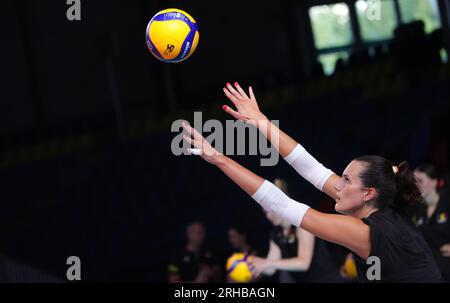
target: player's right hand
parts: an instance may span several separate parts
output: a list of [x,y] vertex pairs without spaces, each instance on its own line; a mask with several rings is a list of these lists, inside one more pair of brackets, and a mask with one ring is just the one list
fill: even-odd
[[233,87],[229,82],[223,90],[228,99],[233,103],[237,110],[237,111],[226,105],[223,106],[223,110],[235,118],[235,119],[243,121],[258,127],[258,124],[262,121],[266,121],[267,117],[264,116],[260,110],[253,92],[253,88],[249,87],[249,94],[246,93],[236,81]]

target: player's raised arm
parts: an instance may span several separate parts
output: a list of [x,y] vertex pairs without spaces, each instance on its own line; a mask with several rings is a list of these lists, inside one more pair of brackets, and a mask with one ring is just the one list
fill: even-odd
[[319,189],[334,199],[337,199],[336,187],[341,178],[330,170],[326,168],[307,152],[301,145],[288,135],[282,131],[265,116],[260,110],[252,88],[249,86],[249,94],[246,93],[236,81],[233,86],[228,83],[223,89],[226,96],[236,107],[237,111],[226,105],[222,106],[224,110],[235,118],[251,124],[258,128],[261,132],[272,144],[286,161],[303,177]]
[[182,124],[184,128],[190,136],[184,136],[184,139],[196,148],[188,150],[193,154],[197,154],[210,163],[215,165],[265,209],[274,213],[296,227],[300,226],[311,233],[324,239],[344,246],[355,252],[359,256],[366,258],[370,251],[369,230],[368,226],[359,219],[338,215],[331,215],[318,212],[311,209],[306,205],[293,200],[277,187],[270,182],[260,177],[231,159],[215,150],[196,130],[185,123]]

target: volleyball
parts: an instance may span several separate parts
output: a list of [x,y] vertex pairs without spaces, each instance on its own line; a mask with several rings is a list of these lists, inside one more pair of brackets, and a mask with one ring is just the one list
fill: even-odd
[[227,259],[226,268],[228,276],[234,281],[243,283],[248,282],[253,278],[253,274],[251,270],[251,265],[252,257],[246,254],[242,253],[235,253]]
[[148,24],[146,31],[146,40],[148,48],[153,55],[158,59],[164,62],[175,63],[183,61],[190,57],[196,49],[199,41],[199,34],[198,27],[194,19],[189,14],[182,10],[172,8],[160,11],[152,18]]
[[344,264],[344,269],[345,273],[348,277],[353,279],[357,277],[357,272],[356,268],[355,261],[352,255],[349,256],[351,257],[347,257]]

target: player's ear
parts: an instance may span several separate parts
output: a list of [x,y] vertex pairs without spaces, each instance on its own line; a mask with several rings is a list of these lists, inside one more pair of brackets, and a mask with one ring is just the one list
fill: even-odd
[[365,192],[363,198],[364,202],[366,202],[372,200],[376,197],[377,193],[376,189],[371,187],[372,188],[365,189]]

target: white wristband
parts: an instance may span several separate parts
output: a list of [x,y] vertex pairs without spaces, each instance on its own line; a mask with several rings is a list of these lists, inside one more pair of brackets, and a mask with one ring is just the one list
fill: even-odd
[[285,161],[289,164],[304,178],[312,184],[318,189],[322,191],[324,185],[330,176],[334,174],[331,170],[326,168],[313,157],[312,157],[299,143],[289,155],[285,157]]
[[263,184],[259,188],[251,197],[262,206],[266,211],[270,211],[274,213],[281,218],[288,221],[291,224],[297,227],[300,227],[304,216],[309,208],[309,206],[298,202],[290,198],[282,191],[277,187],[269,181],[265,180]]

